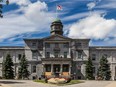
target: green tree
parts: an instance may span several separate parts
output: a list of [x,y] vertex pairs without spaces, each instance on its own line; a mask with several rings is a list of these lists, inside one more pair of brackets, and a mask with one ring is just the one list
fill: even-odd
[[86,79],[93,80],[94,79],[93,72],[93,66],[91,58],[88,58],[88,61],[86,63]]
[[[2,18],[3,17],[2,12],[3,5],[1,4],[0,5],[0,17]],[[2,2],[2,0],[0,0],[0,2]]]
[[[0,17],[3,18],[2,12],[3,4],[1,2],[5,1],[4,0],[0,0]],[[8,5],[9,4],[9,0],[6,0],[6,4]]]
[[110,65],[109,66],[108,61],[106,57],[105,56],[101,56],[103,57],[100,59],[100,65],[97,73],[98,77],[100,77],[102,79],[106,80],[110,80],[111,76]]
[[13,67],[14,65],[11,57],[9,53],[6,57],[6,58],[3,62],[3,68],[2,66],[3,72],[3,78],[8,79],[14,79],[14,73],[13,69],[14,71]]
[[21,58],[20,62],[20,66],[18,72],[19,78],[25,79],[23,78],[28,78],[29,74],[28,67],[28,63],[24,54]]

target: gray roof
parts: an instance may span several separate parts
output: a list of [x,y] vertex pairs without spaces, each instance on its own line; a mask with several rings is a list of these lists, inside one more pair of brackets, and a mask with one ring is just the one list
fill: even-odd
[[24,49],[24,46],[0,46],[0,49]]
[[88,48],[92,49],[101,50],[114,50],[112,49],[116,50],[116,46],[91,46]]

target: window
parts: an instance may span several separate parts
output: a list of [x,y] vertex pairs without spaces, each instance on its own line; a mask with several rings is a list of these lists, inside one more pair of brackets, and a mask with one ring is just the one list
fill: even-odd
[[46,52],[46,57],[49,58],[50,58],[50,52]]
[[51,72],[51,66],[52,65],[48,64],[46,65],[45,66],[45,71],[47,72]]
[[55,28],[56,30],[61,28],[59,27],[61,26],[54,26],[54,30]]
[[21,54],[18,54],[18,60],[21,60]]
[[36,43],[34,42],[33,41],[32,46],[36,46]]
[[82,58],[82,51],[78,51],[78,58]]
[[45,43],[45,47],[48,48],[50,48],[50,43]]
[[68,48],[69,47],[69,43],[64,43],[63,46],[64,48]]
[[55,51],[54,53],[54,57],[57,58],[59,57],[59,51]]
[[55,43],[55,47],[58,48],[59,46],[59,44],[57,43]]
[[32,58],[36,59],[37,57],[37,51],[32,51]]
[[36,66],[33,66],[33,73],[36,73]]
[[69,65],[63,65],[63,72],[69,72]]
[[64,52],[64,58],[67,58],[67,52]]
[[43,43],[40,39],[38,42],[38,48],[42,48],[43,47]]
[[92,60],[96,60],[96,54],[92,54]]
[[0,58],[2,58],[2,54],[0,54]]

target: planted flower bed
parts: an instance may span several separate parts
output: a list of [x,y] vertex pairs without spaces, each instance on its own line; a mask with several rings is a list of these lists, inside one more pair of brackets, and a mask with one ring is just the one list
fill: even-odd
[[[60,82],[65,82],[64,81],[64,79],[60,79],[60,81],[59,82],[61,83],[49,83],[50,82],[46,83],[45,82],[44,80],[34,80],[34,82],[42,83],[47,84],[52,84],[60,86],[66,85],[70,85],[82,83],[85,81],[73,80],[71,80],[68,84],[67,82],[63,83]],[[57,78],[57,80],[58,80],[58,79]]]

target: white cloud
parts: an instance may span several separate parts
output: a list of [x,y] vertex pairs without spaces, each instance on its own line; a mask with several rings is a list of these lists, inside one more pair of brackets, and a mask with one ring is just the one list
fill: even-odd
[[106,1],[102,0],[101,0],[102,4],[100,4],[97,6],[95,7],[98,8],[111,9],[115,9],[116,7],[116,0],[104,0]]
[[111,3],[106,3],[102,5],[96,7],[99,8],[106,8],[104,9],[109,8],[116,8],[116,2],[109,2]]
[[90,15],[95,13],[99,14],[103,14],[107,12],[103,10],[98,10],[100,11],[87,12],[79,13],[72,15],[62,18],[63,21],[68,21],[81,18],[86,17]]
[[92,10],[96,5],[96,3],[95,2],[91,2],[87,4],[88,10]]
[[27,5],[31,4],[30,0],[10,0],[10,4],[15,3],[18,5]]
[[[50,29],[48,27],[49,25],[53,19],[54,15],[53,13],[49,13],[47,10],[47,8],[48,8],[46,3],[44,2],[36,1],[38,2],[33,3],[27,2],[30,0],[17,0],[20,2],[15,2],[15,0],[11,0],[11,3],[17,3],[21,5],[23,4],[24,5],[28,5],[26,6],[19,6],[21,7],[17,10],[14,10],[6,13],[4,14],[4,18],[2,19],[0,19],[0,41],[4,40],[5,39],[13,36],[18,34],[32,32],[36,31],[43,32],[44,29],[44,32]],[[24,12],[21,14],[19,14],[19,12]]]
[[110,37],[116,37],[116,28],[115,30],[116,26],[116,20],[114,19],[105,19],[102,15],[98,14],[94,13],[96,14],[93,14],[85,18],[84,18],[73,24],[72,25],[69,30],[69,32],[68,36],[74,38],[87,38],[98,39],[102,39]]

